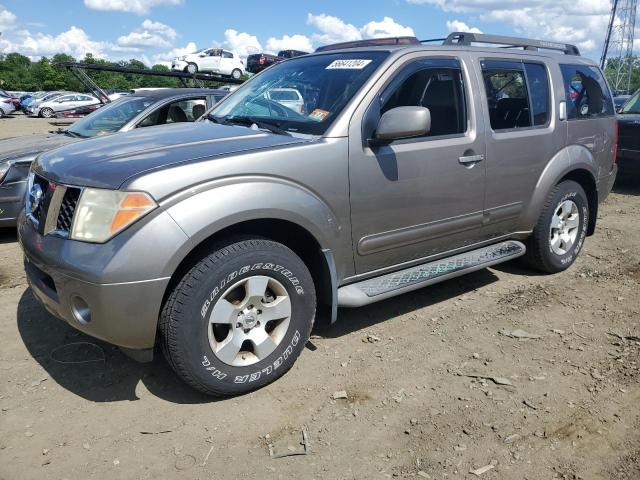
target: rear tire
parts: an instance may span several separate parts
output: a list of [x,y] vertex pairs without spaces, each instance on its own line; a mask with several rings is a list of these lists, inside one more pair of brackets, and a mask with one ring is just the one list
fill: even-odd
[[556,273],[567,269],[573,264],[583,246],[587,233],[589,218],[589,209],[587,197],[582,187],[576,182],[568,180],[560,183],[549,193],[541,214],[532,234],[527,241],[527,252],[523,259],[531,267],[547,273]]
[[159,329],[162,350],[169,363],[180,378],[193,388],[211,396],[228,396],[244,394],[270,384],[289,370],[307,343],[315,317],[316,301],[314,284],[308,269],[299,257],[284,245],[264,239],[237,240],[214,249],[195,264],[183,277],[167,299],[161,314]]
[[231,77],[236,80],[238,80],[241,78],[242,74],[241,70],[239,69],[234,69],[231,73]]

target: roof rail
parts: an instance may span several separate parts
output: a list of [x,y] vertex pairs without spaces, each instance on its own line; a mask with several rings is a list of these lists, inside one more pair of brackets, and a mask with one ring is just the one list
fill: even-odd
[[340,49],[353,48],[360,47],[381,46],[406,45],[419,45],[420,41],[416,37],[408,36],[404,36],[400,37],[381,38],[361,40],[345,42],[322,46],[316,49],[315,52],[321,52]]
[[521,47],[527,50],[537,51],[539,49],[553,50],[560,51],[567,55],[580,56],[580,51],[575,45],[562,43],[505,36],[483,34],[464,32],[453,32],[444,41],[443,45],[460,45],[469,46],[473,43],[495,44],[510,47]]

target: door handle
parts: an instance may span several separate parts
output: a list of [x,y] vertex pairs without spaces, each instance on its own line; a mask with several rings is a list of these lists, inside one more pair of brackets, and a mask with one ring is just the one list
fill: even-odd
[[475,164],[483,161],[485,157],[483,154],[480,154],[476,155],[462,156],[458,159],[460,164],[465,165]]

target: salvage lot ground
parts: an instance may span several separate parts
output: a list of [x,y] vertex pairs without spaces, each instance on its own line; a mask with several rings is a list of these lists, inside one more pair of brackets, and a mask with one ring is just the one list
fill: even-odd
[[[555,276],[536,275],[513,264],[502,265],[358,310],[341,310],[335,327],[318,326],[310,343],[290,373],[271,386],[244,397],[218,401],[201,396],[180,383],[160,355],[152,364],[138,365],[107,344],[92,339],[55,320],[37,304],[25,284],[20,252],[13,231],[0,232],[0,449],[0,479],[170,478],[217,479],[254,478],[362,479],[367,478],[477,478],[468,472],[486,466],[482,479],[640,479],[640,325],[640,180],[622,179],[602,209],[596,236],[589,238],[579,260],[569,271]],[[276,453],[300,450],[301,430],[307,430],[311,454],[270,459],[269,444]],[[21,122],[23,135],[31,122],[45,123],[18,117],[0,121],[0,136],[6,136],[10,122]],[[520,329],[542,338],[516,339],[503,334]],[[499,384],[470,376],[498,377]],[[348,398],[333,399],[334,393],[345,390]]]

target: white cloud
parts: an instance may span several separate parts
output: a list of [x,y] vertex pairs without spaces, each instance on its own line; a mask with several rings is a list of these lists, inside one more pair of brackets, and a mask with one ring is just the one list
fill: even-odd
[[449,32],[459,32],[478,33],[482,33],[482,31],[475,27],[470,27],[465,23],[459,20],[453,20],[448,22],[447,20],[446,25]]
[[173,6],[182,4],[184,0],[84,0],[85,6],[90,9],[106,11],[118,11],[135,13],[141,15],[149,13],[150,9],[154,7],[164,5]]
[[120,46],[142,48],[146,47],[159,48],[169,48],[173,46],[173,42],[178,36],[176,31],[171,27],[167,25],[147,19],[142,23],[141,27],[125,36],[118,37],[117,44]]
[[198,51],[198,46],[194,42],[190,42],[184,47],[176,47],[169,51],[158,54],[153,57],[153,64],[160,64],[165,65],[169,67],[171,66],[171,62],[174,58]]
[[104,57],[109,50],[113,50],[113,46],[107,42],[92,41],[83,29],[73,26],[70,29],[57,35],[52,35],[40,33],[31,34],[30,32],[24,30],[16,33],[14,40],[3,40],[0,44],[0,51],[4,53],[17,52],[30,57],[49,56],[59,53],[65,53],[73,56],[77,58],[84,57],[87,53],[91,53],[98,57]]
[[267,40],[266,47],[266,52],[272,53],[276,53],[282,50],[296,50],[310,52],[313,50],[311,39],[305,35],[295,34],[290,36],[286,35],[280,38],[271,37]]
[[324,14],[316,15],[309,13],[307,17],[307,24],[315,27],[318,32],[312,34],[312,38],[315,43],[319,45],[325,45],[335,43],[359,40],[369,38],[375,38],[401,36],[415,36],[414,30],[410,27],[399,24],[392,17],[385,17],[380,21],[372,21],[359,28],[337,17]]
[[236,52],[239,56],[244,58],[252,54],[258,53],[262,51],[262,46],[256,36],[243,32],[239,32],[233,29],[227,29],[224,33],[225,40],[222,44],[223,47],[231,51]]
[[407,0],[407,3],[432,5],[444,11],[471,14],[477,16],[482,22],[506,24],[511,26],[517,33],[528,37],[577,44],[581,49],[596,55],[604,39],[611,7],[610,0],[586,0],[580,3],[578,9],[575,0]]
[[363,26],[360,30],[361,33],[364,38],[379,38],[390,37],[411,36],[415,36],[414,30],[410,27],[401,25],[394,21],[394,19],[390,17],[384,17],[381,22],[372,21]]
[[345,22],[341,19],[337,17],[324,14],[316,15],[309,13],[307,17],[307,23],[319,30],[319,33],[315,33],[311,36],[318,44],[328,44],[348,41],[359,40],[362,38],[360,30],[353,25]]
[[17,22],[17,16],[0,4],[0,32],[3,32],[14,29]]

